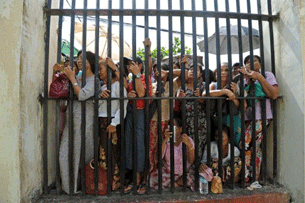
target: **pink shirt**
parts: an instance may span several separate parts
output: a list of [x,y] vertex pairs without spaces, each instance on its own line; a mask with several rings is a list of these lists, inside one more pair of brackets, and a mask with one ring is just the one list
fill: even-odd
[[[257,120],[261,120],[262,119],[261,112],[262,114],[261,103],[264,100],[259,100],[259,101],[255,103],[255,107],[256,115],[255,119]],[[277,82],[273,73],[268,71],[266,71],[265,74],[266,77],[265,78],[270,85],[273,86],[273,85],[277,85]],[[266,118],[268,119],[272,119],[273,117],[272,112],[270,99],[266,99]],[[245,112],[245,120],[251,120],[252,114],[252,108],[247,108]],[[258,81],[255,82],[258,83]]]
[[[183,157],[182,142],[177,146],[174,145],[174,162],[175,174],[178,175],[179,175],[183,174]],[[168,142],[165,147],[164,153],[162,159],[163,157],[163,167],[169,171],[170,171],[170,143]],[[194,142],[193,142],[192,138],[189,137],[189,139],[192,145],[194,146]],[[187,161],[187,168],[189,168],[191,164]]]

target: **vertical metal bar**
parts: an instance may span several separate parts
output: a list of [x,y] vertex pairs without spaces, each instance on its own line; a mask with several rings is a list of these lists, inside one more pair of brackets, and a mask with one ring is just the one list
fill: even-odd
[[[245,188],[245,115],[244,111],[245,107],[245,99],[243,99],[241,101],[241,145],[242,143],[241,156],[242,163],[241,172],[241,187]],[[242,48],[242,44],[241,25],[241,20],[240,15],[238,19],[237,18],[238,26],[238,33],[239,53],[239,62],[241,67],[243,63],[243,59],[242,52],[243,54]],[[244,98],[244,79],[243,74],[240,74],[240,96],[243,98]],[[236,0],[237,13],[240,13],[240,0]]]
[[[195,191],[199,191],[199,150],[200,144],[199,146],[198,129],[198,111],[195,111],[194,114],[194,128],[195,136],[194,134],[195,142]],[[193,35],[192,33],[193,43],[193,70],[194,80],[193,78],[194,84],[194,91],[196,91],[197,87],[197,71],[199,67],[197,65],[197,48],[196,29],[196,18],[194,15],[192,18],[192,29]],[[194,101],[194,109],[198,109],[198,100],[197,97]],[[192,11],[195,11],[195,0],[192,0]]]
[[[205,39],[208,39],[208,25],[207,16],[204,15],[204,36],[205,42],[204,40],[205,51],[204,49],[205,55],[205,86],[206,96],[210,98],[209,83],[212,82],[208,80],[210,80],[209,73],[209,53],[208,40]],[[210,146],[211,140],[211,113],[210,108],[211,102],[210,104],[210,99],[207,99],[206,102],[206,109],[207,129],[207,143],[205,147],[207,147],[207,166],[210,166],[211,162],[211,144]],[[207,11],[207,0],[203,0],[203,11]],[[210,189],[212,187],[209,187],[209,191]]]
[[[137,140],[136,127],[137,109],[136,104],[138,100],[133,100],[133,192],[135,196],[137,193],[137,149]],[[136,2],[137,1],[133,0],[133,3],[132,8],[134,12],[133,11],[132,20],[132,50],[133,60],[137,59],[136,58],[136,12],[135,14],[136,7]],[[133,74],[132,82],[133,90],[135,90],[135,78],[136,78]]]
[[[186,145],[184,144],[182,145],[183,161],[183,187],[184,185],[183,190],[186,191],[187,179],[187,173],[186,175],[187,167],[187,162]],[[184,17],[182,16],[180,16],[181,36],[180,34],[181,40],[181,60],[185,53],[185,45],[184,32],[185,34],[184,27]],[[186,103],[186,100],[182,99],[184,100],[180,100],[181,105],[182,123],[182,133],[186,133],[186,111],[185,107]],[[185,85],[185,64],[183,63],[181,63],[181,88],[184,92],[186,88]],[[184,11],[184,0],[180,0],[180,10]]]
[[[262,152],[263,154],[261,167],[262,179],[264,183],[266,182],[267,162],[267,143],[266,124],[266,99],[262,99],[264,100],[260,100],[261,105],[261,109],[262,127],[262,132],[263,138],[261,146],[262,148]],[[261,73],[265,78],[265,68],[264,51],[263,36],[263,32],[262,19],[260,18],[258,24],[259,22],[259,28],[260,46],[261,66]],[[261,0],[257,0],[258,14],[262,15],[261,10]]]
[[[169,34],[169,81],[169,96],[172,97],[173,97],[173,46],[172,23],[172,15],[170,11],[168,18]],[[175,189],[175,184],[174,163],[175,159],[174,150],[174,140],[173,135],[170,140],[170,156],[171,154],[170,160],[171,158],[170,165],[171,171],[170,175],[171,181],[171,192],[174,193]],[[170,118],[170,123],[169,121],[170,127],[170,131],[173,132],[173,100],[171,99],[169,100]],[[168,10],[171,11],[172,11],[172,0],[168,0]]]
[[[161,25],[160,18],[160,0],[157,0],[157,6],[156,4],[157,10],[157,64],[158,72],[161,73],[161,36],[160,23]],[[158,131],[158,163],[162,163],[162,137],[161,132],[162,134],[161,125],[161,118],[162,120],[161,113],[161,108],[162,108],[160,99],[159,98],[157,102],[158,106]],[[158,191],[161,195],[162,191],[162,164],[158,164]],[[158,84],[157,89],[158,87],[158,98],[162,97],[161,96],[161,82],[162,84],[161,78],[161,74],[159,74],[157,84]]]
[[[125,138],[124,133],[125,135],[124,126],[124,111],[127,109],[124,109],[124,101],[125,103],[124,96],[125,98],[124,91],[125,87],[124,86],[124,77],[123,73],[124,59],[124,31],[123,22],[124,18],[123,16],[123,12],[121,12],[119,17],[120,25],[120,67],[120,99],[120,132],[121,146],[120,156],[121,154],[120,177],[121,187],[120,192],[122,196],[124,193],[124,187],[123,187],[125,179],[125,153]],[[120,3],[121,6],[121,10],[123,10],[123,2]]]
[[[145,120],[144,118],[145,126],[144,130],[145,134],[145,158],[146,156],[145,163],[145,168],[144,175],[146,182],[146,193],[148,194],[150,188],[149,187],[149,182],[147,177],[148,177],[150,169],[150,164],[149,153],[150,149],[149,142],[149,133],[150,131],[149,126],[150,120],[148,119],[149,117],[149,100],[146,99],[145,102]],[[149,71],[149,60],[148,51],[149,51],[147,46],[145,46],[145,79],[146,89],[145,93],[146,97],[149,97],[149,89],[151,88],[149,82],[151,75]],[[148,11],[147,13],[148,7],[148,0],[145,0],[145,39],[149,37],[148,26],[149,28],[149,24]]]
[[[251,137],[252,147],[251,160],[253,173],[252,182],[256,181],[256,120],[255,115],[256,111],[255,106],[255,99],[252,99],[252,105],[253,103],[252,110],[252,139]],[[250,56],[250,64],[251,70],[254,70],[253,47],[253,45],[252,38],[253,37],[252,30],[252,19],[248,19],[249,35]],[[250,0],[247,0],[247,12],[250,13],[251,13],[251,5]],[[250,88],[250,91],[253,91],[255,96],[254,80],[250,83],[252,84],[252,88]]]
[[[48,125],[48,99],[47,101],[48,95],[48,81],[49,61],[49,48],[50,28],[50,24],[51,18],[50,14],[47,14],[46,28],[45,39],[45,62],[44,83],[44,95],[45,99],[43,101],[43,149],[44,147],[43,154],[43,186],[44,194],[48,194],[48,129],[47,131]],[[51,0],[48,0],[48,9],[51,9]]]
[[[272,100],[272,104],[273,122],[273,179],[274,183],[277,183],[277,102],[276,100]],[[275,68],[275,56],[274,43],[273,24],[272,19],[269,19],[269,26],[270,40],[271,60],[271,64],[272,72],[275,76],[276,75]],[[268,15],[271,16],[272,14],[272,4],[271,0],[268,0]]]
[[[94,166],[98,166],[99,150],[99,127],[98,122],[99,124],[98,115],[98,111],[99,105],[98,107],[99,99],[100,82],[98,73],[99,71],[99,23],[100,25],[99,18],[99,13],[98,11],[100,7],[100,0],[96,0],[96,12],[95,25],[96,23],[95,32],[95,82],[95,97],[94,102],[95,100],[94,107]],[[98,167],[94,167],[94,192],[96,196],[98,193],[98,184],[99,180],[98,173]]]
[[[69,167],[69,174],[70,182],[69,187],[70,195],[72,195],[74,190],[74,185],[76,184],[74,181],[74,171],[73,162],[74,164],[73,158],[74,146],[73,142],[74,138],[73,132],[74,133],[73,113],[73,104],[74,90],[72,86],[72,84],[70,84],[69,94],[69,137],[68,141],[69,151],[68,157]],[[73,64],[74,58],[74,40],[75,20],[75,1],[72,1],[71,17],[70,42],[70,64]]]
[[[231,189],[234,189],[234,171],[235,173],[234,166],[234,125],[233,114],[231,110],[235,104],[234,105],[233,101],[229,101],[230,111],[229,109],[230,125],[230,134],[230,143],[231,156],[230,163],[231,171],[231,175],[230,179]],[[228,62],[228,70],[229,84],[231,84],[232,80],[232,65],[231,46],[231,31],[230,18],[228,17],[226,18],[227,36],[227,42]],[[226,8],[226,12],[229,13],[230,11],[230,9],[229,0],[226,0],[225,3]],[[233,91],[231,88],[229,89]]]
[[[60,125],[60,110],[59,112],[60,106],[60,100],[57,100],[56,103],[56,147],[56,171],[56,188],[57,194],[60,194],[61,189],[60,184],[60,176],[59,157],[59,147],[60,141],[59,143],[60,135],[59,127]],[[57,52],[57,63],[60,64],[61,60],[61,50],[62,32],[62,28],[63,16],[61,13],[59,16],[58,29],[58,33]],[[60,0],[60,4],[58,8],[63,9],[63,0]]]
[[59,195],[61,190],[60,183],[60,175],[59,158],[59,152],[60,134],[59,128],[60,126],[60,100],[56,100],[56,133],[55,150],[56,148],[56,178],[55,176],[56,182],[56,191],[57,195]]
[[[222,111],[221,100],[217,100],[218,118],[218,142],[219,158],[218,165],[219,171],[219,175],[222,179],[222,153],[223,155],[222,148]],[[219,26],[219,19],[217,16],[215,19],[215,25],[216,41],[216,45],[217,65],[217,89],[221,89],[221,71],[220,52],[220,45]],[[218,12],[218,0],[214,0],[214,4],[215,12]]]
[[[106,148],[107,154],[107,167],[108,171],[107,175],[108,185],[108,196],[111,196],[112,186],[112,140],[107,136],[108,137],[107,142],[107,150]],[[110,11],[112,10],[112,1],[110,0],[108,2],[109,9],[108,18],[108,50],[107,54],[111,59],[112,51],[112,15]],[[110,95],[107,100],[107,125],[111,123],[111,94],[108,95]],[[111,79],[112,81],[111,75],[111,71],[109,67],[107,69],[107,88],[111,93]],[[122,1],[119,2],[122,3]]]
[[[85,166],[86,168],[85,158],[86,144],[85,146],[86,140],[86,101],[82,101],[81,104],[81,154],[80,160],[81,176],[82,174],[81,181],[81,188],[82,194],[85,194],[86,190],[86,175]],[[87,21],[87,11],[86,13],[87,7],[87,0],[84,0],[83,21],[83,26],[82,47],[82,57],[83,55],[82,62],[82,88],[85,87],[86,83],[86,49]]]

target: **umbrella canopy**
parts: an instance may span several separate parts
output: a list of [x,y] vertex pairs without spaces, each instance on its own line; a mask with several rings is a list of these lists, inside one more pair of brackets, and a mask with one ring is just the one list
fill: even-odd
[[[107,58],[108,48],[108,34],[105,27],[101,26],[99,28],[99,51],[98,55],[103,58]],[[86,40],[86,50],[95,53],[95,26],[93,25],[87,25]],[[116,61],[119,61],[120,57],[120,39],[118,36],[112,35],[111,38],[112,38],[111,45],[112,59]],[[82,45],[83,29],[83,24],[76,21],[75,26],[75,39],[78,43]],[[124,57],[129,57],[133,54],[131,48],[128,43],[124,42]]]
[[[70,43],[66,40],[62,40],[61,47],[61,53],[64,54],[64,55],[69,57],[70,55]],[[79,50],[75,48],[74,47],[73,56],[76,57]]]
[[[231,41],[231,53],[234,54],[239,54],[238,30],[238,25],[231,25],[230,28],[231,33],[230,37]],[[220,53],[221,55],[229,53],[227,51],[227,27],[223,26],[219,28],[220,48]],[[249,43],[249,28],[247,27],[241,26],[242,46],[242,52],[246,52],[250,50]],[[216,54],[216,33],[213,34],[213,35],[208,38],[208,43],[209,53]],[[253,49],[256,49],[260,47],[260,43],[259,34],[258,30],[254,29],[252,29],[252,35]],[[204,40],[201,41],[197,43],[197,44],[200,50],[200,51],[204,52],[205,51]]]

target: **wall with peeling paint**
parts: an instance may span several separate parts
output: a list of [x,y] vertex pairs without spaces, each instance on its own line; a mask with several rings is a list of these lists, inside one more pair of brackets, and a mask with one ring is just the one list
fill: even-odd
[[0,119],[0,178],[1,182],[0,187],[0,202],[19,202],[20,198],[20,172],[19,149],[20,99],[19,93],[20,89],[19,81],[20,75],[20,60],[21,44],[22,22],[22,16],[23,4],[18,0],[11,0],[9,1],[2,1],[0,4],[0,23],[1,27],[0,54],[2,58],[0,61],[0,85],[1,89],[0,94],[0,110],[1,114]]
[[[46,20],[43,11],[46,0],[8,0],[0,3],[0,21],[1,29],[0,54],[3,58],[0,61],[0,110],[1,114],[0,121],[1,125],[0,138],[0,202],[31,202],[41,195],[42,191],[42,179],[43,175],[42,166],[42,107],[38,100],[39,94],[43,92],[44,56],[45,43],[44,39]],[[52,23],[51,29],[50,54],[50,64],[54,64],[55,58],[56,32],[56,24]],[[49,183],[51,184],[54,180],[55,175],[54,168],[54,158],[55,153],[54,149],[51,145],[48,147],[50,152],[49,159]],[[49,132],[50,144],[55,133],[50,129],[54,129],[54,118],[50,116]],[[50,114],[51,116],[54,108],[50,105]],[[50,75],[53,69],[50,68]],[[54,4],[59,1],[55,0]]]
[[44,16],[43,11],[43,7],[45,4],[45,0],[24,0],[23,3],[22,36],[22,40],[20,60],[20,123],[19,127],[20,133],[20,165],[21,193],[21,202],[29,202],[30,199],[36,198],[42,193],[42,148],[41,144],[42,140],[42,119],[41,115],[42,109],[38,99],[39,93],[43,91],[44,56],[44,51],[45,45],[44,41],[45,23],[46,18]]
[[[304,66],[304,48],[305,43],[304,28],[305,16],[304,12],[305,6],[302,0],[297,1],[285,0],[272,0],[273,14],[280,13],[280,18],[273,22],[274,28],[274,42],[275,54],[276,76],[279,85],[280,93],[284,97],[278,101],[278,163],[277,170],[279,183],[288,188],[292,194],[292,200],[295,202],[305,202],[304,184],[305,178],[304,173],[305,169],[304,142]],[[266,61],[266,68],[270,67],[271,61],[269,44],[270,46],[269,33],[265,32],[264,37]],[[272,134],[269,132],[268,137],[269,146],[272,145]],[[264,31],[268,30],[270,24],[266,23],[264,27]],[[263,6],[266,12],[268,7],[264,1]],[[272,159],[269,159],[268,166],[272,167]],[[269,155],[273,152],[270,146]]]

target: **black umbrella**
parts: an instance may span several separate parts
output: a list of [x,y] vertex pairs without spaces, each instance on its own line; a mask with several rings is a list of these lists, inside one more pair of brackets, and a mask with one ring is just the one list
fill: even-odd
[[[231,38],[231,53],[234,54],[239,54],[238,30],[238,25],[231,25],[230,29],[231,31],[230,40]],[[220,50],[220,54],[222,55],[227,54],[227,26],[223,26],[219,28]],[[249,43],[249,28],[247,27],[241,26],[242,46],[242,52],[246,52],[250,50]],[[213,35],[208,38],[208,43],[209,53],[216,54],[216,33],[213,34]],[[258,30],[254,29],[252,29],[252,35],[253,49],[257,49],[260,47],[259,34]],[[197,44],[200,50],[200,51],[204,52],[205,51],[204,40],[201,41],[197,43]]]

